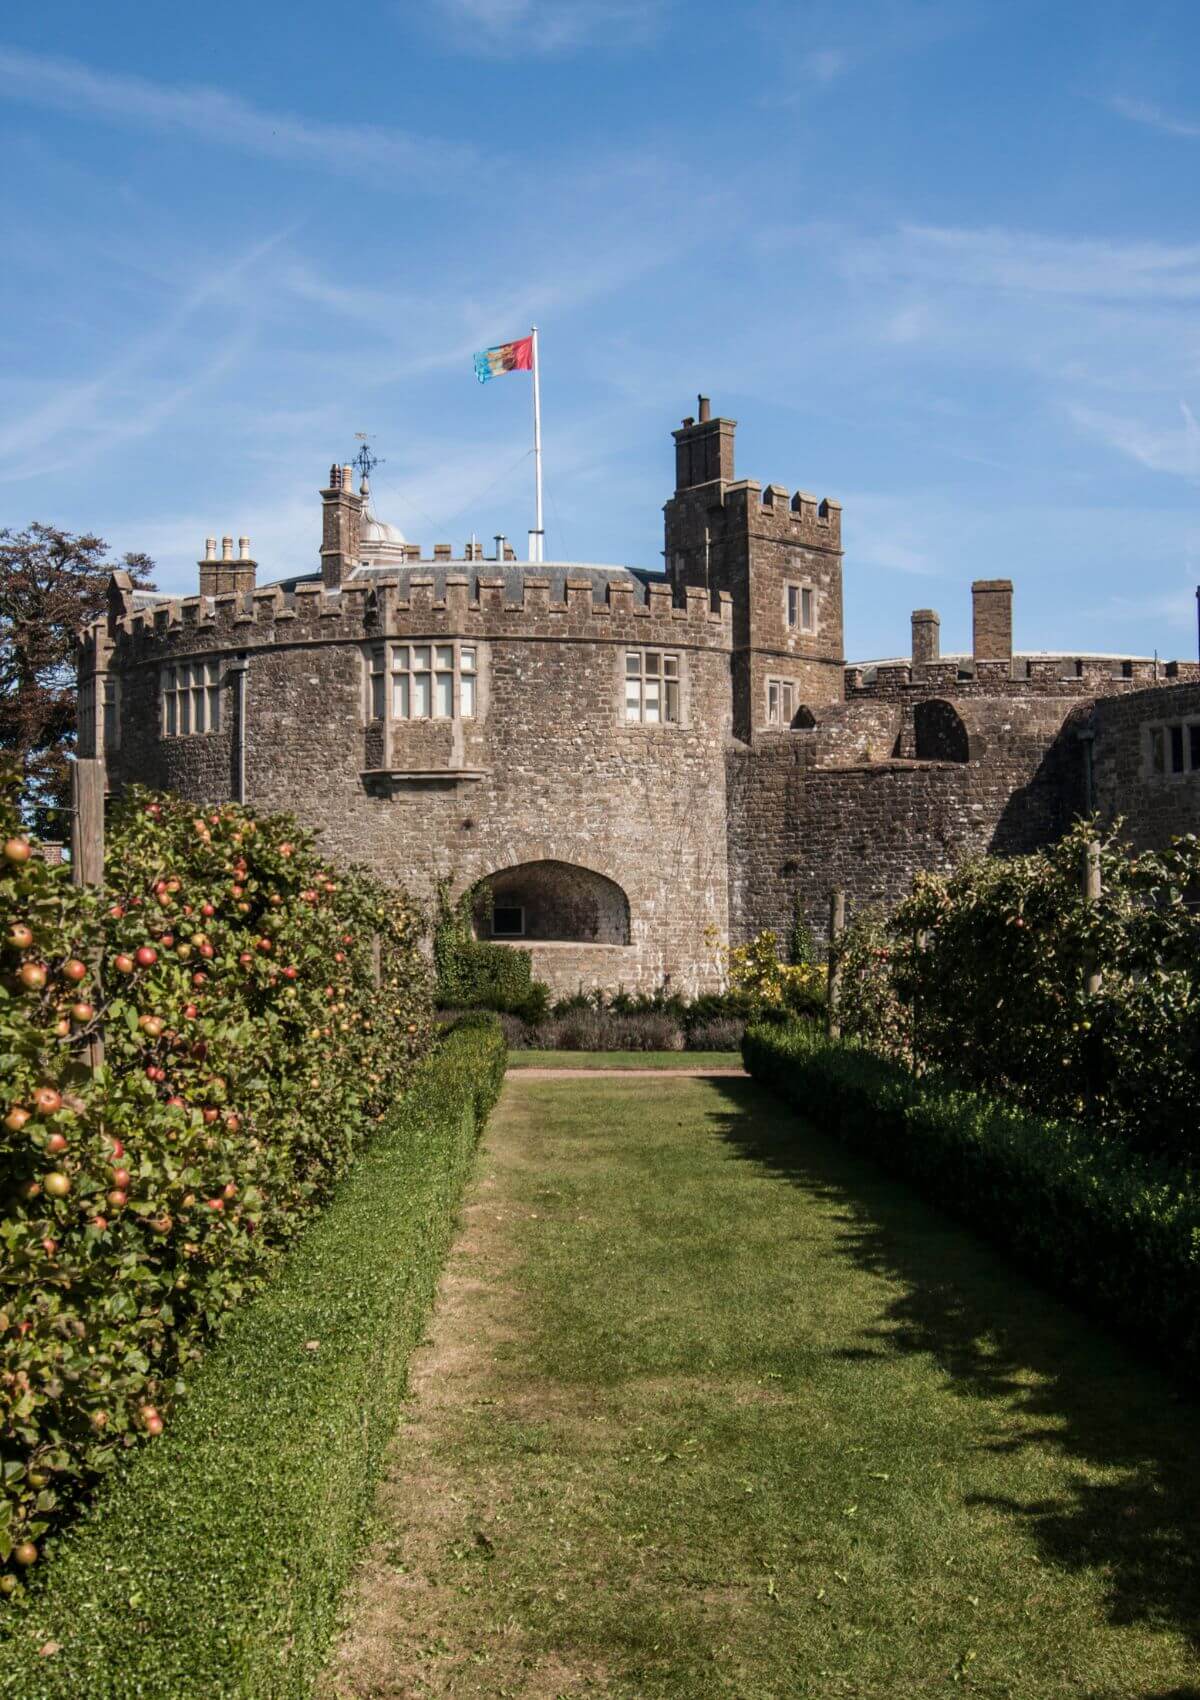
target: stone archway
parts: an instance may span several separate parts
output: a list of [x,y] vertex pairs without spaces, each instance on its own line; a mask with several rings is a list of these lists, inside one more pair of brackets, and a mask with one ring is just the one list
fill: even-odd
[[514,865],[484,877],[474,913],[478,937],[517,942],[521,940],[626,945],[630,943],[630,910],[626,894],[616,882],[584,866],[548,858]]
[[967,728],[954,705],[947,700],[934,698],[917,704],[914,711],[915,754],[917,759],[966,763],[970,758],[970,744]]

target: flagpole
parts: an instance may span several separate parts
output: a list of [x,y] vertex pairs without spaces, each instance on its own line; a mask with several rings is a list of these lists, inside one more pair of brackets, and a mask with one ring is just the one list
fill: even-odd
[[539,562],[544,559],[543,501],[541,436],[540,378],[538,352],[538,330],[536,326],[531,328],[534,423],[535,493],[535,529],[531,535],[529,557],[531,561]]

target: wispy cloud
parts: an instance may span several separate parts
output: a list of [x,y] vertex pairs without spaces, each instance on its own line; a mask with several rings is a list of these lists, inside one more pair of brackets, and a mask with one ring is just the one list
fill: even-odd
[[202,338],[198,358],[190,359],[183,339],[188,323],[205,309],[239,300],[242,281],[290,234],[283,229],[264,240],[240,259],[211,272],[175,304],[156,326],[136,338],[94,375],[62,385],[0,432],[0,482],[15,483],[74,467],[84,460],[151,433],[201,391],[229,375],[253,342],[253,324],[245,317],[214,343]]
[[290,164],[336,173],[369,177],[377,188],[400,184],[407,190],[436,188],[448,174],[481,169],[477,153],[467,146],[371,125],[333,123],[266,111],[219,89],[162,84],[141,77],[96,70],[78,62],[0,46],[0,98],[99,119],[122,126],[184,136],[211,146],[221,146]]
[[1176,137],[1191,140],[1200,140],[1200,121],[1176,118],[1152,103],[1123,96],[1116,96],[1109,103],[1112,110],[1125,119]]
[[673,0],[435,0],[436,10],[460,49],[486,55],[506,56],[530,52],[545,55],[561,54],[594,45],[623,49],[643,44],[661,30]]
[[1075,405],[1069,410],[1075,423],[1103,440],[1112,448],[1150,469],[1192,478],[1200,478],[1200,426],[1192,409],[1181,399],[1178,405],[1181,418],[1178,425],[1154,424]]
[[846,265],[857,277],[886,276],[935,284],[1031,295],[1071,296],[1078,299],[1188,301],[1200,299],[1200,246],[1057,237],[1003,228],[976,229],[909,225],[878,239],[865,239],[848,244],[844,250]]

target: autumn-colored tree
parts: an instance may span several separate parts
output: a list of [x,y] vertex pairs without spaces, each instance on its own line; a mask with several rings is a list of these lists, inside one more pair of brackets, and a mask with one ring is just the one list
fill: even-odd
[[[69,760],[76,732],[74,644],[81,628],[104,614],[109,576],[117,563],[107,560],[107,543],[93,534],[76,534],[35,522],[22,531],[0,530],[0,751],[22,774],[25,809],[33,829],[50,837],[66,837],[67,817],[60,812],[69,801]],[[154,564],[145,554],[125,554],[120,565],[131,574],[135,588],[153,589]]]

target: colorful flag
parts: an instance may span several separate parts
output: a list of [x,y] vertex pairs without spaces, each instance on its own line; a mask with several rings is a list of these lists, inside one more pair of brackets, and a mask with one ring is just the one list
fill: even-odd
[[531,371],[533,367],[533,337],[529,337],[494,347],[474,355],[475,372],[480,383],[485,383],[496,376],[515,370]]

